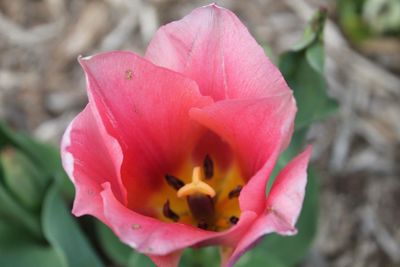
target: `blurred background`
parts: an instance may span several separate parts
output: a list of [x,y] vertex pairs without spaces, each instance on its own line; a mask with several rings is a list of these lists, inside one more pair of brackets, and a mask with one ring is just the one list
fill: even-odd
[[[325,29],[326,59],[326,75],[329,86],[329,94],[340,103],[340,111],[335,116],[321,123],[314,124],[308,138],[314,145],[313,161],[316,166],[320,187],[320,213],[318,234],[312,249],[301,266],[400,266],[400,25],[400,0],[289,0],[275,1],[271,0],[231,1],[217,1],[217,3],[234,11],[247,26],[259,43],[266,46],[272,60],[276,60],[278,55],[292,46],[299,40],[306,24],[316,9],[322,6],[328,10],[329,18]],[[132,50],[142,56],[149,41],[159,26],[182,17],[196,7],[207,4],[211,1],[150,0],[0,0],[0,120],[6,121],[12,128],[27,132],[40,140],[58,145],[61,135],[72,118],[83,108],[87,101],[83,73],[76,59],[80,54],[87,55],[102,51],[118,49]]]

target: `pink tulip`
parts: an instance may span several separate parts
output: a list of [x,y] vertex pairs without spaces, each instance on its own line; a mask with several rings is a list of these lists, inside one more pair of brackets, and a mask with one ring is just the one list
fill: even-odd
[[279,156],[290,142],[296,110],[295,100],[280,72],[270,61],[239,19],[228,10],[212,4],[197,9],[184,18],[160,28],[151,42],[144,58],[130,52],[121,51],[109,52],[78,59],[86,74],[89,104],[71,123],[62,140],[62,163],[77,190],[72,213],[77,216],[88,214],[96,217],[111,228],[121,241],[138,251],[147,255],[159,266],[176,266],[184,248],[217,245],[221,248],[222,266],[232,266],[245,251],[264,235],[274,232],[284,235],[296,234],[295,224],[301,210],[307,177],[306,170],[311,151],[310,147],[294,159],[280,172],[266,198],[266,185]]

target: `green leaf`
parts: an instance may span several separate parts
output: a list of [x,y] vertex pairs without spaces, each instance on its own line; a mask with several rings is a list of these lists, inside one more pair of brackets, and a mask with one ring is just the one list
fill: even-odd
[[60,185],[60,181],[56,181],[49,190],[45,198],[43,205],[42,219],[43,231],[45,236],[52,246],[65,256],[69,267],[105,267],[93,249],[76,222],[72,217],[69,210],[65,206],[59,194]]
[[184,267],[189,266],[200,267],[219,266],[220,260],[219,249],[216,247],[203,247],[205,248],[194,249],[190,248],[185,250],[183,254],[180,262],[180,266]]
[[74,194],[74,189],[62,167],[59,150],[52,146],[37,141],[27,135],[21,133],[17,133],[8,128],[4,123],[0,122],[0,150],[10,146],[17,149],[27,157],[28,157],[40,172],[41,179],[45,182],[50,182],[55,177],[63,179],[62,193],[70,199],[72,199]]
[[18,133],[12,131],[2,123],[0,121],[0,139],[2,140],[0,143],[0,148],[10,145],[17,148],[32,160],[37,167],[45,172],[45,174],[50,175],[60,172],[62,170],[60,158],[58,150],[52,146],[38,142],[26,135]]
[[293,46],[292,51],[300,51],[305,49],[310,46],[319,39],[322,40],[323,34],[327,13],[327,11],[323,9],[320,9],[319,11],[315,13],[313,17],[306,27],[303,34],[302,38],[298,43]]
[[132,252],[129,258],[129,260],[128,267],[155,267],[154,263],[146,256],[142,254],[136,252]]
[[3,221],[9,224],[18,225],[25,229],[34,237],[39,240],[43,238],[41,230],[40,221],[38,216],[22,207],[18,201],[12,197],[12,195],[7,191],[2,183],[0,183],[0,217]]
[[271,253],[267,251],[262,252],[257,250],[256,252],[253,248],[253,250],[243,255],[235,265],[235,267],[250,267],[254,266],[273,267],[286,267],[286,265],[282,264],[279,259],[278,259]]
[[323,72],[324,70],[324,58],[325,60],[324,49],[323,45],[321,42],[317,42],[308,47],[306,51],[306,57],[307,61],[314,70],[318,72],[323,78],[324,74]]
[[295,129],[297,130],[308,126],[312,123],[327,117],[337,110],[338,106],[336,101],[330,98],[327,94],[327,87],[324,75],[324,51],[322,39],[323,35],[323,29],[326,13],[320,10],[314,17],[307,28],[305,35],[305,41],[303,40],[290,51],[281,56],[279,66],[282,73],[289,85],[292,89],[298,105],[298,111],[295,122]]
[[25,234],[26,232],[4,221],[0,221],[0,266],[5,267],[68,267],[66,264],[65,258],[55,250],[45,244],[41,244],[30,238],[30,236]]
[[362,16],[361,11],[363,10],[363,6],[366,1],[364,0],[351,0],[353,1],[345,0],[337,0],[338,19],[339,23],[347,38],[348,38],[354,43],[358,44],[373,36],[373,34],[371,30]]
[[99,221],[96,221],[96,230],[99,243],[103,251],[110,260],[122,266],[127,266],[129,262],[129,259],[132,253],[132,248],[122,243],[116,235],[106,225]]
[[9,191],[19,202],[26,209],[33,211],[38,211],[40,207],[47,185],[46,181],[43,180],[39,171],[26,156],[15,149],[11,148],[7,148],[0,152],[0,158],[3,166],[4,182]]

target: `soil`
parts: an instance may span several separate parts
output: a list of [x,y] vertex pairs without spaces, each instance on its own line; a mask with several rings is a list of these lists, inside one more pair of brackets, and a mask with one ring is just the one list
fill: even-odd
[[[268,44],[272,52],[272,59],[276,60],[278,54],[288,49],[300,38],[303,29],[312,12],[320,6],[327,7],[331,18],[326,28],[326,74],[329,86],[329,94],[338,100],[341,106],[340,112],[329,120],[313,125],[308,138],[314,145],[313,161],[319,171],[319,182],[321,186],[320,225],[318,235],[312,250],[302,266],[400,266],[400,167],[400,104],[400,60],[392,60],[399,54],[399,40],[389,40],[391,45],[386,42],[373,42],[361,50],[357,50],[348,42],[335,22],[335,0],[290,0],[278,1],[268,0],[240,1],[216,1],[235,12],[261,44]],[[150,39],[159,26],[182,17],[194,8],[210,1],[158,0],[102,0],[16,0],[12,1],[0,0],[0,118],[19,130],[27,131],[43,141],[58,144],[61,135],[70,121],[87,103],[83,73],[76,59],[80,55],[90,55],[100,51],[120,49],[131,50],[142,55]]]

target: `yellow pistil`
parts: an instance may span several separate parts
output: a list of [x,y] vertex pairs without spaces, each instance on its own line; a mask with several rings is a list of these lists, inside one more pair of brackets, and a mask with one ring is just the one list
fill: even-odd
[[204,178],[204,172],[202,168],[198,166],[193,169],[193,170],[191,183],[189,183],[180,188],[177,192],[177,196],[180,198],[184,197],[198,194],[202,194],[207,195],[213,198],[216,194],[215,190],[209,185],[201,180],[205,179]]

